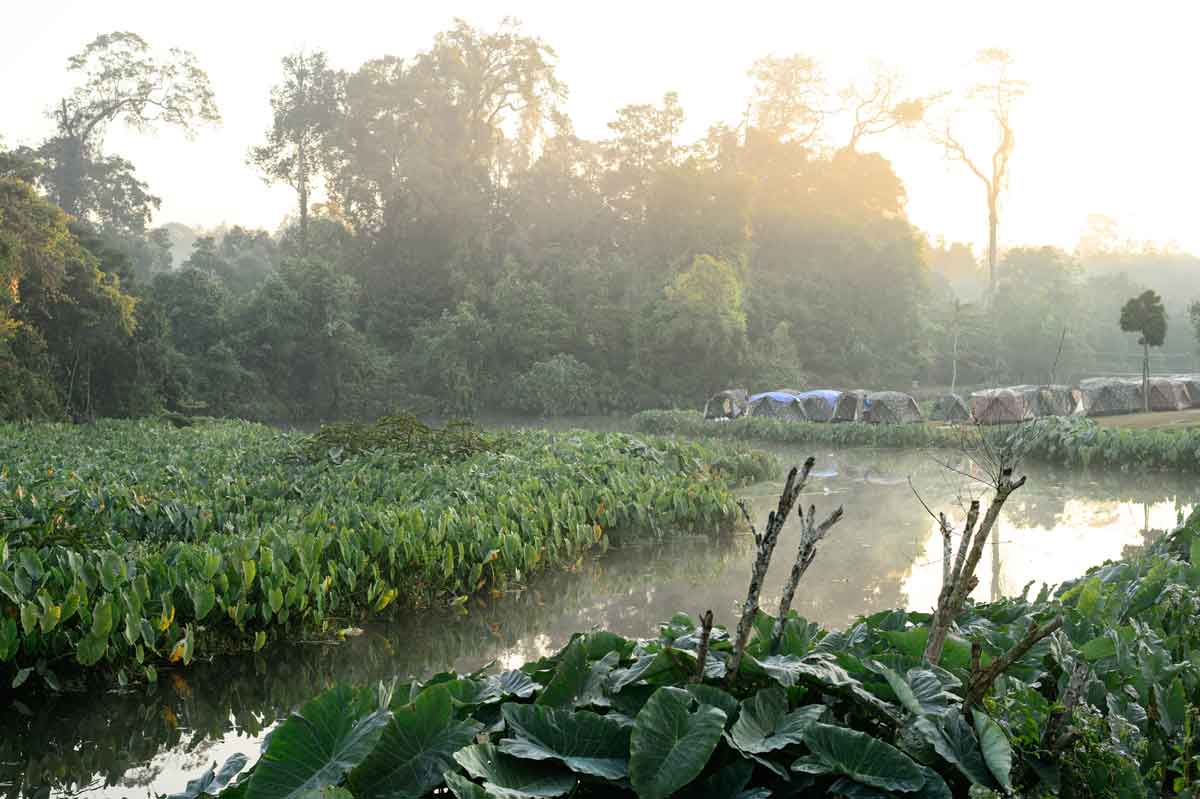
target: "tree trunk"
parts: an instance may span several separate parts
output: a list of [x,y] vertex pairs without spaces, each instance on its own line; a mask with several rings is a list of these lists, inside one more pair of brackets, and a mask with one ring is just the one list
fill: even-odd
[[1149,399],[1149,345],[1147,340],[1143,337],[1144,352],[1143,369],[1143,394],[1144,412],[1149,412],[1150,408]]
[[956,393],[957,371],[958,350],[959,336],[959,329],[957,321],[956,322],[953,343],[952,378],[950,393],[952,394]]
[[989,223],[988,261],[989,269],[989,298],[994,299],[997,286],[997,234],[998,224],[997,191],[995,187],[989,187],[988,197]]
[[300,217],[299,222],[300,227],[301,251],[302,256],[307,257],[309,253],[308,240],[308,223],[309,203],[308,199],[309,189],[309,181],[306,146],[304,135],[300,134],[297,141],[297,187]]

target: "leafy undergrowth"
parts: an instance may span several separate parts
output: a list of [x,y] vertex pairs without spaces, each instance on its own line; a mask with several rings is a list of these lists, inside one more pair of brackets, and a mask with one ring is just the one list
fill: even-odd
[[[937,668],[922,661],[930,616],[893,610],[862,619],[844,632],[827,632],[792,615],[776,652],[769,648],[774,620],[761,613],[739,674],[730,676],[730,636],[716,627],[701,679],[697,678],[701,634],[686,614],[672,619],[654,639],[633,641],[603,631],[576,635],[560,653],[503,673],[438,674],[427,681],[369,689],[337,686],[313,699],[273,731],[258,762],[245,772],[243,755],[191,783],[183,796],[276,797],[307,795],[424,797],[449,789],[459,799],[577,796],[698,797],[952,797],[981,790],[1025,796],[1116,797],[1195,795],[1200,676],[1195,657],[1200,634],[1193,622],[1200,604],[1200,516],[1130,560],[1107,564],[1056,590],[966,608]],[[1034,625],[1060,615],[1064,626],[1013,663],[974,709],[963,706],[964,687],[974,675],[972,643],[980,648],[980,668],[1010,649]],[[1080,702],[1063,707],[1073,673]]]
[[891,425],[884,424],[799,422],[760,416],[718,421],[708,420],[699,412],[687,410],[653,410],[636,413],[633,418],[635,429],[645,433],[678,435],[701,438],[721,438],[745,441],[766,441],[790,444],[827,444],[837,446],[901,447],[959,447],[970,428],[930,423]]
[[327,457],[336,462],[347,456],[375,450],[387,450],[399,455],[404,455],[414,463],[460,460],[487,451],[498,452],[505,448],[506,436],[494,433],[486,433],[465,422],[452,422],[441,429],[428,427],[411,414],[401,413],[381,418],[370,424],[348,422],[325,425],[303,443],[302,450],[307,458],[316,461]]
[[1029,455],[1071,466],[1092,466],[1130,470],[1157,470],[1200,471],[1200,428],[1169,429],[1105,427],[1090,419],[1048,418],[1016,429],[1016,435],[1027,440]]
[[464,605],[469,595],[486,589],[500,594],[542,570],[573,566],[591,549],[607,547],[610,535],[668,536],[680,531],[716,532],[730,523],[736,508],[731,484],[765,478],[775,464],[765,455],[620,434],[520,432],[507,435],[501,448],[492,437],[457,430],[458,440],[481,439],[490,445],[454,450],[454,457],[416,458],[393,438],[386,447],[363,449],[362,443],[312,460],[313,439],[242,422],[207,422],[180,429],[152,422],[103,422],[92,426],[14,425],[0,427],[0,678],[17,688],[35,676],[54,690],[80,665],[120,681],[156,677],[155,665],[236,649],[261,648],[271,636],[333,631],[390,609]]

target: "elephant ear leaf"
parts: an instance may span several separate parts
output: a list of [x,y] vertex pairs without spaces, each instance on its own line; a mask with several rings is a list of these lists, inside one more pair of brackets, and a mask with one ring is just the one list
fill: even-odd
[[685,690],[665,686],[655,692],[636,716],[631,738],[630,778],[634,790],[641,799],[665,799],[696,778],[704,768],[721,738],[726,718],[724,711],[701,703],[695,711],[690,710],[695,698]]
[[619,780],[628,776],[628,764],[630,731],[615,721],[591,712],[510,703],[503,706],[502,713],[512,738],[501,739],[499,747],[502,752],[516,757],[534,760],[559,760],[575,772],[608,780]]
[[958,768],[960,772],[974,783],[995,791],[1001,787],[986,763],[974,730],[956,711],[941,718],[924,717],[917,719],[913,727],[934,749],[940,756]]
[[[496,799],[549,799],[564,795],[575,788],[578,781],[576,776],[558,764],[516,758],[505,754],[491,744],[484,743],[466,747],[455,753],[454,760],[473,777],[483,781],[484,795]],[[455,783],[451,782],[449,787],[459,796]],[[467,793],[472,793],[469,789],[461,788]]]
[[781,687],[773,686],[760,691],[753,697],[742,703],[741,710],[730,734],[735,745],[744,752],[760,754],[777,750],[794,743],[801,743],[804,729],[825,715],[827,708],[823,705],[810,705],[788,713],[788,695]]
[[388,710],[379,708],[372,691],[354,691],[349,686],[339,685],[321,694],[287,719],[274,732],[246,788],[246,799],[300,799],[339,783],[346,774],[364,760],[375,746],[390,717]]
[[989,770],[1006,793],[1012,791],[1011,779],[1012,757],[1012,750],[1010,742],[997,722],[982,712],[973,711],[974,728],[978,737],[983,758]]
[[792,770],[820,774],[841,774],[859,783],[887,791],[910,792],[923,788],[927,776],[916,763],[901,751],[887,743],[862,732],[817,722],[810,725],[804,732],[804,742],[813,754],[798,760],[792,765]]
[[480,726],[477,722],[455,720],[450,684],[433,685],[421,692],[411,705],[397,710],[383,732],[378,744],[366,759],[349,776],[354,795],[361,799],[418,799],[443,783],[442,773],[453,767],[453,753],[471,743]]

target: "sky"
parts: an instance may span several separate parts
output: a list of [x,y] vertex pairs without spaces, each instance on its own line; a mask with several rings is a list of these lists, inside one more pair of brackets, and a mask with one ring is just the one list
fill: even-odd
[[[1200,184],[1200,100],[1193,78],[1200,73],[1200,50],[1195,44],[1200,4],[1189,2],[978,2],[919,0],[911,2],[742,2],[475,0],[316,3],[305,0],[210,0],[205,3],[61,0],[53,4],[12,2],[4,12],[6,35],[0,61],[0,132],[6,145],[35,144],[51,131],[43,111],[72,86],[65,60],[99,32],[135,31],[157,48],[191,49],[209,73],[224,123],[189,140],[175,130],[143,135],[113,127],[106,149],[130,159],[163,203],[154,221],[210,227],[225,223],[276,229],[295,201],[287,186],[267,186],[246,163],[246,149],[262,140],[270,118],[268,98],[283,56],[298,49],[325,49],[334,67],[352,69],[373,56],[416,54],[457,17],[484,29],[511,15],[557,50],[559,75],[569,87],[568,110],[580,136],[603,138],[615,109],[677,91],[687,116],[681,140],[691,142],[717,121],[737,121],[751,89],[745,72],[759,56],[802,53],[819,59],[833,83],[864,75],[875,62],[898,69],[915,95],[964,86],[975,52],[988,46],[1009,49],[1015,61],[1014,74],[1031,84],[1014,115],[1016,146],[1001,214],[1001,246],[1049,244],[1073,249],[1091,213],[1113,217],[1125,238],[1200,252],[1197,188]],[[909,218],[935,240],[987,242],[983,186],[916,129],[869,140],[859,149],[879,151],[891,160],[907,189]]]

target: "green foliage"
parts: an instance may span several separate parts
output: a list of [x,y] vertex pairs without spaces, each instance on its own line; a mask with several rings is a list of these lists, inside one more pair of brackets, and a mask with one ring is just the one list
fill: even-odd
[[[1200,550],[1200,515],[1132,560],[1106,564],[1055,591],[966,606],[957,628],[978,644],[984,663],[1011,648],[1035,624],[1063,615],[1063,630],[1032,648],[993,683],[982,707],[965,708],[962,697],[974,673],[969,662],[932,667],[901,642],[928,628],[929,614],[891,611],[860,619],[844,632],[825,632],[792,615],[786,625],[814,631],[808,640],[785,636],[780,656],[764,656],[775,620],[761,613],[743,670],[727,679],[715,668],[695,682],[699,636],[694,622],[682,614],[662,626],[659,636],[635,642],[603,631],[575,636],[562,651],[520,667],[528,693],[502,691],[514,674],[445,675],[397,687],[390,711],[407,732],[404,749],[389,744],[386,732],[359,769],[376,775],[407,767],[424,752],[445,768],[439,773],[429,766],[408,796],[429,796],[444,782],[457,796],[607,796],[624,788],[641,797],[743,795],[944,797],[970,795],[984,789],[1024,796],[1111,797],[1186,793],[1200,787],[1195,772],[1195,729],[1200,688],[1194,657],[1200,642],[1191,619],[1200,605],[1200,571],[1189,557]],[[1050,720],[1088,642],[1098,635],[1112,639],[1112,650],[1090,659],[1082,700],[1056,727]],[[354,730],[371,694],[338,687],[323,695],[343,707],[341,721],[322,725],[329,730]],[[728,666],[732,653],[727,631],[717,627],[710,641],[712,663]],[[253,787],[264,762],[283,763],[289,756],[273,736],[259,764],[243,780]],[[551,703],[541,700],[568,676],[588,689],[565,692]],[[445,742],[442,730],[461,727],[459,750],[420,741]],[[352,796],[367,796],[353,772],[342,784]],[[318,760],[305,753],[295,764],[299,773],[310,773]],[[789,668],[761,668],[769,660]],[[460,715],[448,712],[453,696]]]
[[958,447],[970,439],[965,431],[954,427],[928,424],[884,425],[861,423],[843,423],[835,424],[791,421],[766,417],[745,416],[734,420],[716,422],[705,420],[700,412],[684,410],[653,410],[640,412],[633,417],[634,428],[642,432],[663,435],[667,434],[704,438],[723,438],[746,441],[769,441],[781,443],[816,443],[843,446],[907,447]]
[[519,410],[544,416],[584,415],[596,412],[604,403],[604,397],[608,390],[595,371],[569,354],[560,353],[547,360],[536,363],[516,380],[512,387],[512,405]]
[[500,439],[460,427],[432,431],[400,415],[373,427],[330,427],[311,439],[245,423],[206,422],[180,428],[154,423],[103,422],[86,428],[59,425],[3,426],[0,435],[0,611],[10,623],[0,631],[0,666],[8,677],[30,667],[53,688],[74,662],[110,676],[134,674],[153,680],[156,662],[183,662],[232,649],[260,649],[267,638],[298,630],[332,633],[347,619],[400,608],[462,607],[469,596],[488,588],[499,591],[524,583],[539,571],[577,564],[592,549],[607,547],[611,536],[664,537],[678,532],[721,530],[736,513],[730,483],[760,478],[775,466],[765,455],[617,434],[521,432]]
[[1120,328],[1126,332],[1135,332],[1139,334],[1139,344],[1156,347],[1161,346],[1165,340],[1167,329],[1166,313],[1160,296],[1152,290],[1147,290],[1138,296],[1130,299],[1122,308],[1120,319]]
[[343,423],[322,426],[318,432],[304,441],[302,448],[309,460],[318,461],[327,458],[337,462],[348,456],[379,450],[384,450],[412,462],[413,466],[464,459],[483,452],[498,452],[504,449],[504,440],[501,436],[484,433],[464,422],[452,423],[441,429],[430,428],[411,414],[400,413],[379,418],[371,424]]
[[1130,471],[1174,471],[1191,472],[1200,470],[1200,428],[1169,429],[1129,429],[1117,427],[1102,427],[1088,419],[1049,417],[1016,427],[1007,435],[1010,440],[1036,458],[1066,465]]

